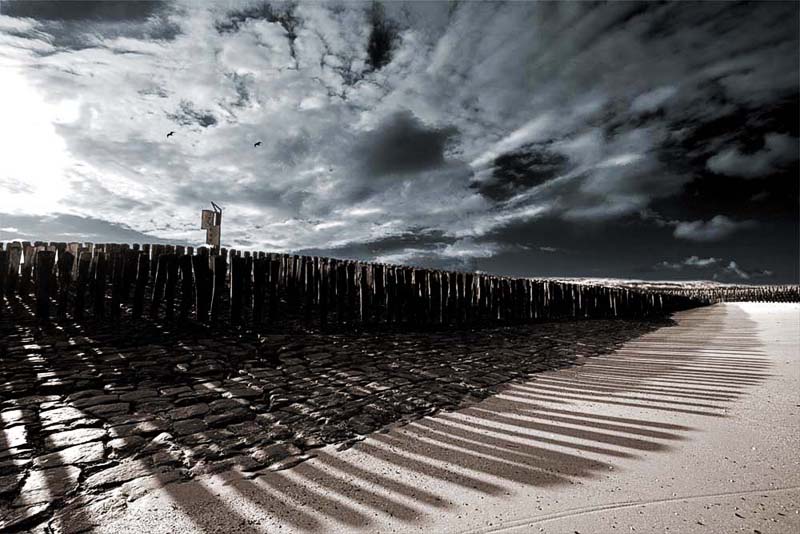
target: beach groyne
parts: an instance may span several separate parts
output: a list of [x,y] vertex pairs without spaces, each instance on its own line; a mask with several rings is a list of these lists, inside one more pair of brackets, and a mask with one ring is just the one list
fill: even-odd
[[170,322],[193,321],[205,324],[261,329],[290,322],[314,329],[341,326],[391,325],[420,327],[453,325],[496,324],[565,319],[612,318],[646,318],[735,298],[797,300],[797,289],[764,289],[726,293],[715,290],[652,290],[440,270],[302,255],[188,247],[158,244],[119,244],[28,242],[0,243],[0,293],[6,298],[30,299],[40,320],[115,321],[146,318]]

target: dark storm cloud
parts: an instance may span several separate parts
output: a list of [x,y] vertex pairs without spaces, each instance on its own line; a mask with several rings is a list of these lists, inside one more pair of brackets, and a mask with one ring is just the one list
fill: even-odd
[[474,185],[481,194],[493,200],[505,200],[520,192],[541,184],[567,171],[568,165],[568,159],[561,154],[548,150],[547,144],[528,144],[516,150],[501,155],[494,159],[491,179]]
[[[159,40],[173,40],[180,32],[179,26],[168,18],[173,8],[171,2],[151,1],[28,1],[4,0],[0,5],[0,15],[32,19],[39,24],[37,30],[32,33],[11,29],[10,33],[24,37],[37,37],[47,36],[47,42],[57,49],[79,50],[103,46],[103,40],[125,38]],[[39,52],[46,56],[55,52],[52,50]]]
[[[797,101],[797,36],[796,5],[772,3],[765,7],[704,3],[700,4],[656,4],[639,9],[634,6],[575,9],[582,14],[569,34],[569,47],[579,50],[571,59],[580,65],[584,60],[584,51],[592,50],[593,65],[582,65],[581,71],[570,65],[552,73],[570,95],[586,77],[596,73],[598,78],[586,84],[589,89],[610,89],[603,107],[587,122],[603,129],[605,139],[610,140],[635,130],[649,130],[660,135],[652,146],[663,170],[685,183],[688,172],[682,163],[690,160],[690,172],[701,169],[718,148],[749,135],[760,139],[776,122],[793,123],[795,114],[775,113],[769,110],[784,98]],[[763,34],[751,31],[744,37],[740,26],[745,17],[752,25],[771,29]],[[796,126],[784,124],[778,131],[796,130]],[[554,61],[543,65],[547,69],[560,64]],[[688,54],[688,46],[697,47],[695,54]],[[615,71],[615,66],[625,64],[625,71]],[[661,147],[671,148],[671,152],[663,153]],[[611,54],[619,54],[615,61]]]
[[370,11],[370,18],[371,28],[367,48],[369,66],[374,70],[380,69],[386,65],[391,61],[391,54],[398,38],[398,30],[393,22],[386,18],[382,3],[374,2]]
[[375,128],[362,134],[354,147],[353,157],[362,159],[365,174],[378,177],[397,174],[409,174],[439,167],[445,163],[445,149],[448,142],[457,132],[452,128],[432,128],[426,125],[409,111],[405,110],[390,115]]
[[191,126],[196,124],[204,128],[217,124],[217,120],[212,113],[206,111],[196,110],[191,102],[185,100],[180,103],[178,110],[175,113],[167,114],[168,118],[180,125],[187,126]]
[[71,21],[80,21],[95,20],[121,22],[146,19],[165,7],[166,2],[158,1],[139,0],[135,1],[123,0],[117,1],[113,0],[93,1],[71,0],[67,1],[59,0],[50,1],[42,0],[3,0],[0,6],[0,13],[14,17],[23,17],[46,20]]

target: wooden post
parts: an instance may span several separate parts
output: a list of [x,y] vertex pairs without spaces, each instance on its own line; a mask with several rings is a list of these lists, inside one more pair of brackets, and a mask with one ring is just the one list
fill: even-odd
[[193,286],[192,263],[192,255],[183,255],[178,258],[181,280],[181,296],[179,308],[179,320],[184,321],[188,318],[191,308],[193,300]]
[[[167,273],[167,254],[161,253],[153,261],[156,265],[150,309],[150,317],[154,319],[158,317],[162,300],[164,296],[164,289],[166,285]],[[151,266],[151,275],[153,270]],[[159,245],[159,251],[161,248]]]
[[269,278],[268,287],[269,309],[268,321],[273,324],[277,321],[278,305],[278,281],[280,273],[280,259],[273,254],[268,255],[268,264],[269,268],[268,273]]
[[162,253],[163,245],[157,244],[153,244],[151,247],[151,262],[150,267],[151,271],[150,274],[150,278],[155,280],[157,275],[157,271],[159,259]]
[[437,325],[441,324],[441,272],[437,270],[432,272],[430,276],[430,295],[431,317],[432,323]]
[[8,251],[0,248],[0,318],[3,314],[3,309],[5,305],[5,297],[6,281],[8,277],[8,263],[9,255]]
[[266,293],[268,269],[269,267],[269,260],[259,256],[253,263],[253,300],[252,323],[254,327],[258,327],[262,323],[263,319],[264,302]]
[[245,258],[235,255],[231,255],[231,262],[230,291],[230,318],[231,324],[237,326],[241,324],[242,320],[243,287],[244,281],[244,276]]
[[393,281],[394,275],[392,265],[382,265],[383,277],[382,283],[383,287],[383,305],[384,309],[383,311],[386,324],[392,323],[394,314]]
[[112,253],[111,259],[112,271],[111,298],[111,315],[114,320],[118,320],[121,314],[121,303],[124,286],[125,264],[123,255],[125,251],[117,251]]
[[474,311],[473,307],[474,295],[473,291],[474,289],[474,279],[471,273],[464,274],[464,293],[463,297],[464,307],[464,311],[463,315],[465,322],[470,323],[474,320]]
[[78,260],[77,279],[73,313],[73,317],[77,320],[82,320],[84,315],[85,307],[85,297],[90,281],[90,272],[92,260],[91,252],[82,252]]
[[253,260],[254,260],[249,251],[246,251],[244,255],[244,268],[242,284],[243,317],[246,317],[251,312],[253,304],[252,300],[253,290]]
[[171,322],[174,318],[174,312],[176,291],[178,280],[178,261],[175,253],[173,252],[166,255],[166,269],[165,304],[165,319]]
[[199,248],[196,255],[192,257],[193,274],[195,283],[196,303],[195,309],[197,321],[204,323],[208,321],[211,297],[211,275],[209,265],[208,248]]
[[360,264],[360,276],[359,293],[360,301],[359,305],[360,309],[360,319],[362,323],[371,323],[373,318],[372,307],[372,290],[371,286],[372,278],[372,271],[367,264]]
[[72,270],[74,262],[74,256],[69,250],[59,251],[58,266],[58,305],[57,316],[59,320],[65,320],[67,313],[67,304],[70,286],[72,279]]
[[133,309],[132,313],[135,320],[141,318],[143,311],[145,295],[145,290],[150,278],[150,262],[148,254],[145,251],[138,254],[137,263],[137,267],[134,291]]
[[319,276],[318,298],[319,302],[320,328],[324,330],[327,326],[328,302],[330,289],[329,266],[329,260],[326,258],[321,258],[319,263],[320,267]]
[[337,321],[342,325],[345,321],[346,309],[345,311],[346,304],[345,299],[347,291],[347,275],[345,262],[336,260],[336,294],[337,316]]
[[92,281],[92,288],[94,316],[97,320],[104,318],[105,295],[107,272],[107,266],[106,253],[100,252],[95,255],[95,267],[94,278]]
[[129,301],[131,291],[131,287],[135,284],[137,274],[139,251],[139,245],[134,245],[132,249],[123,249],[124,271],[121,292],[121,301],[125,303]]
[[352,324],[354,321],[356,309],[356,276],[355,278],[356,271],[354,262],[350,261],[345,263],[346,275],[346,292],[347,298],[345,302],[346,317],[348,324]]
[[38,319],[45,321],[49,321],[50,300],[51,286],[51,273],[53,269],[55,258],[55,252],[49,251],[40,251],[37,255],[35,288],[36,300],[36,315]]
[[385,304],[384,266],[381,264],[374,264],[372,267],[372,315],[375,322],[382,323]]
[[35,256],[35,249],[30,242],[23,242],[22,247],[22,263],[17,289],[17,294],[22,297],[30,295],[32,270]]
[[316,286],[314,283],[314,266],[312,258],[307,256],[301,256],[302,265],[301,269],[302,273],[302,283],[304,299],[304,320],[307,327],[311,325],[312,319],[312,312],[314,297]]
[[213,264],[213,282],[211,306],[211,322],[218,322],[222,316],[223,295],[226,291],[226,284],[227,264],[226,259],[223,255],[212,256]]
[[400,268],[391,264],[390,266],[387,266],[387,288],[388,310],[388,314],[391,318],[391,322],[395,324],[399,323],[401,315],[400,304]]
[[19,278],[19,273],[22,256],[22,245],[18,243],[9,243],[7,248],[8,258],[8,263],[5,271],[7,275],[5,287],[5,294],[10,297],[13,296],[17,293]]
[[450,272],[448,278],[448,313],[450,324],[460,322],[458,315],[458,284],[457,280],[458,276],[457,273]]

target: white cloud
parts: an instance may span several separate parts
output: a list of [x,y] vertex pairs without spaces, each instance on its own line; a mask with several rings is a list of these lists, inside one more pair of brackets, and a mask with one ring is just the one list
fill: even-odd
[[657,268],[663,268],[678,271],[682,270],[686,267],[697,268],[706,268],[716,264],[721,260],[718,258],[711,257],[707,258],[701,258],[697,256],[690,256],[678,262],[661,261],[654,266]]
[[771,133],[764,136],[764,148],[754,153],[748,154],[743,153],[736,148],[730,148],[711,157],[707,163],[708,169],[718,174],[748,178],[766,177],[784,165],[800,158],[800,140],[785,134]]
[[750,279],[750,274],[745,271],[741,269],[735,261],[731,261],[725,269],[726,272],[732,273],[736,275],[742,279]]
[[741,280],[747,280],[768,277],[773,275],[773,271],[766,269],[757,269],[749,270],[742,267],[735,261],[731,260],[727,266],[723,268],[721,272],[716,274],[714,278],[727,277],[734,277]]
[[631,104],[631,108],[637,112],[650,112],[655,111],[659,108],[674,95],[676,94],[677,90],[675,87],[669,86],[664,86],[642,94],[636,97]]
[[711,265],[715,264],[721,260],[713,257],[705,258],[700,258],[697,256],[690,256],[684,260],[684,264],[689,266],[698,267],[707,267]]
[[545,140],[549,138],[554,133],[553,122],[553,118],[547,114],[543,116],[536,117],[513,131],[498,141],[487,150],[481,154],[471,162],[471,166],[478,168],[485,166],[497,157],[503,154],[514,150],[527,143]]
[[718,215],[707,221],[700,220],[676,222],[673,234],[676,238],[702,242],[717,241],[725,238],[737,231],[741,229],[754,227],[755,223],[752,221],[735,221],[723,215]]

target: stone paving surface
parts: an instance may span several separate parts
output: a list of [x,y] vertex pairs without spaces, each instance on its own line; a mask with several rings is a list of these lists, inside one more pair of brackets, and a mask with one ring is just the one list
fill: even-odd
[[567,322],[431,332],[379,332],[352,334],[276,334],[258,338],[250,334],[192,329],[172,332],[161,325],[143,323],[135,327],[42,326],[34,321],[27,307],[17,302],[0,324],[0,530],[79,532],[92,526],[79,518],[90,509],[92,518],[121,507],[153,488],[220,471],[235,470],[249,476],[289,468],[314,456],[314,449],[334,443],[344,450],[368,434],[439,411],[462,407],[490,396],[501,385],[541,371],[568,366],[585,357],[606,353],[628,340],[661,326],[664,322],[610,321]]

